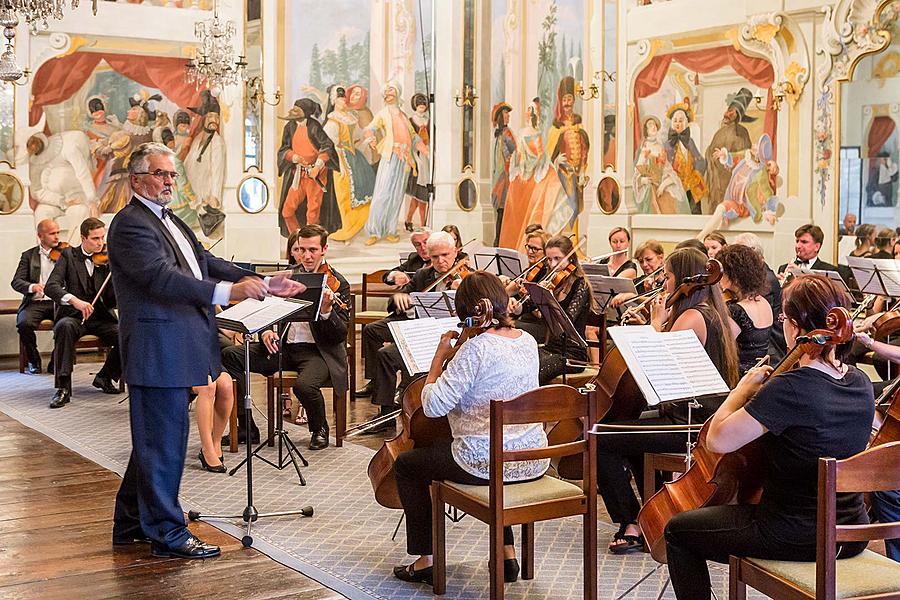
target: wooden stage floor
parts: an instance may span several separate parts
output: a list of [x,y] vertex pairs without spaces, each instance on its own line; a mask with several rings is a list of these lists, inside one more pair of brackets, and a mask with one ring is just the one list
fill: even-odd
[[335,599],[343,596],[252,549],[242,549],[240,541],[205,523],[191,523],[190,529],[202,539],[222,546],[222,556],[206,560],[187,560],[150,557],[148,544],[114,549],[111,544],[112,513],[120,478],[43,435],[0,413],[0,599],[32,600],[129,598],[136,599],[194,599],[220,597],[238,600],[291,598],[301,600]]

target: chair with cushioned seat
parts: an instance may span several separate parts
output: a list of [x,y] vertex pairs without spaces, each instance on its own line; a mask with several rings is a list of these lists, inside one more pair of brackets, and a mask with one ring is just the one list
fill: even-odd
[[817,534],[817,562],[796,562],[737,557],[730,557],[730,574],[729,597],[733,600],[745,600],[747,584],[772,598],[830,600],[837,599],[900,599],[900,564],[869,550],[851,558],[836,560],[836,542],[900,538],[900,522],[859,525],[836,525],[836,494],[844,492],[868,492],[900,489],[900,471],[896,467],[900,459],[900,441],[872,448],[845,460],[823,458],[819,460]]
[[[576,515],[583,515],[584,598],[596,599],[597,595],[597,546],[596,439],[587,432],[596,419],[596,401],[593,389],[586,394],[569,386],[552,385],[539,388],[508,401],[492,401],[490,411],[490,484],[485,486],[465,485],[448,481],[434,481],[431,486],[433,534],[433,592],[438,595],[446,593],[445,504],[453,506],[490,526],[490,599],[503,599],[504,572],[503,527],[522,524],[522,579],[534,579],[534,522]],[[584,422],[583,440],[567,441],[546,448],[508,451],[503,450],[503,426],[514,424],[543,423],[579,418]],[[580,486],[545,475],[536,481],[504,484],[502,477],[504,462],[558,457],[581,453],[587,475]]]

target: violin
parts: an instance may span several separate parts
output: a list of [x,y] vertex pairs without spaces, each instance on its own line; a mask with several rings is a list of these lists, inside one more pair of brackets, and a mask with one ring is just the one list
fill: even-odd
[[[673,482],[668,482],[644,504],[638,516],[638,521],[652,557],[658,562],[666,563],[665,528],[671,518],[677,514],[702,507],[732,504],[757,504],[761,496],[765,462],[761,439],[756,440],[735,451],[724,454],[715,453],[707,448],[706,440],[712,417],[701,427],[696,444],[691,453],[691,465],[683,475]],[[796,345],[768,376],[767,381],[789,370],[805,355],[816,359],[833,346],[848,342],[853,338],[853,329],[849,311],[842,307],[835,307],[826,315],[826,327],[798,337]]]
[[462,279],[475,271],[468,266],[468,258],[463,258],[456,261],[456,262],[452,268],[438,278],[423,290],[423,293],[432,291],[435,287],[446,280],[451,277],[457,278],[457,274],[459,274],[458,279]]
[[57,262],[61,256],[63,250],[71,246],[66,242],[59,242],[56,246],[52,247],[49,252],[49,257],[52,262]]
[[900,309],[898,309],[898,305],[894,305],[890,310],[886,311],[875,320],[872,326],[873,330],[872,338],[878,341],[885,341],[900,330]]
[[316,272],[326,274],[325,284],[333,293],[333,298],[332,302],[343,310],[348,310],[347,306],[338,295],[341,283],[328,263],[323,261],[320,265]]
[[900,402],[896,401],[900,393],[900,378],[887,388],[876,401],[876,417],[878,424],[873,429],[873,433],[869,444],[870,448],[879,445],[900,440]]
[[541,285],[549,290],[554,291],[568,280],[570,276],[574,274],[577,269],[576,265],[572,263],[568,263],[566,266],[554,272],[541,281],[540,285]]
[[91,255],[91,259],[92,263],[96,266],[104,266],[109,264],[108,252],[105,244],[101,251],[96,252]]
[[[372,458],[366,470],[378,504],[387,508],[402,509],[400,501],[393,469],[397,457],[402,453],[417,447],[429,447],[437,443],[452,440],[452,434],[447,417],[430,418],[425,415],[422,406],[422,393],[427,375],[419,375],[409,384],[403,393],[399,415],[401,429],[397,436],[384,442],[383,446]],[[476,307],[473,316],[467,319],[463,325],[463,329],[443,367],[450,361],[465,341],[486,331],[493,326],[493,308],[489,300],[483,298]]]

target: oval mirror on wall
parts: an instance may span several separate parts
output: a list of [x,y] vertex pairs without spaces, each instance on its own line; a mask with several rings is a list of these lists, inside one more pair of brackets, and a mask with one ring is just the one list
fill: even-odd
[[243,179],[239,185],[237,190],[238,198],[238,203],[244,211],[253,214],[261,212],[265,208],[268,203],[269,197],[269,190],[265,181],[258,176],[252,175]]
[[603,176],[599,182],[597,190],[597,199],[600,210],[605,214],[614,214],[618,209],[620,205],[620,189],[618,181],[612,176]]
[[477,188],[474,182],[470,179],[463,179],[458,184],[456,197],[457,203],[462,210],[469,211],[473,211],[477,203]]
[[24,189],[20,180],[15,176],[10,173],[0,173],[0,214],[11,214],[18,210],[23,203],[24,195]]

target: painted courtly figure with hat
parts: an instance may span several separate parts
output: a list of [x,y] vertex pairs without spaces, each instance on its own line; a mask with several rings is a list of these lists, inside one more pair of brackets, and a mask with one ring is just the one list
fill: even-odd
[[706,176],[708,190],[708,194],[703,205],[703,214],[711,214],[722,201],[732,175],[731,170],[727,168],[715,157],[715,153],[722,150],[734,154],[742,153],[751,147],[751,140],[748,130],[741,124],[752,122],[757,119],[746,114],[753,97],[752,91],[744,87],[734,93],[728,95],[726,99],[727,106],[723,116],[721,125],[714,135],[706,151],[705,157],[708,165]]
[[174,113],[173,124],[174,127],[173,132],[175,140],[175,150],[182,162],[185,158],[190,147],[192,119],[191,115],[186,110],[178,110]]
[[575,98],[575,79],[571,75],[561,78],[557,91],[556,103],[553,123],[548,133],[548,142],[547,147],[550,152],[550,161],[556,168],[562,191],[550,215],[539,222],[545,225],[545,231],[559,231],[574,230],[577,218],[583,207],[583,189],[587,182],[585,174],[588,164],[589,138],[582,125],[582,117],[574,112]]
[[701,214],[701,202],[708,196],[708,188],[705,177],[707,166],[706,160],[700,153],[691,135],[691,125],[694,121],[694,111],[689,99],[685,97],[681,102],[677,102],[668,108],[667,117],[671,123],[666,144],[667,157],[674,171],[677,175],[688,199],[692,214]]
[[318,119],[321,113],[321,105],[311,98],[303,98],[295,101],[288,114],[280,118],[286,121],[278,154],[279,174],[282,178],[281,195],[279,210],[282,235],[286,238],[304,224],[320,224],[331,233],[340,228],[340,218],[334,196],[332,171],[341,170],[333,142]]
[[632,181],[637,212],[645,214],[691,214],[691,208],[680,180],[668,160],[666,148],[661,138],[661,122],[656,116],[649,116],[644,121],[642,128],[643,139],[636,155],[634,171]]
[[84,130],[91,143],[91,151],[96,163],[93,172],[93,177],[95,188],[99,187],[105,172],[107,162],[104,158],[95,156],[95,151],[104,144],[111,134],[120,129],[121,125],[115,115],[108,115],[106,105],[107,97],[96,95],[88,98],[87,107],[89,116],[85,125]]
[[509,126],[510,115],[512,108],[507,102],[501,102],[494,105],[491,112],[492,124],[494,128],[494,134],[492,160],[492,174],[491,203],[496,213],[494,246],[499,243],[501,229],[510,183],[510,162],[516,151],[516,140]]
[[139,145],[152,140],[152,129],[148,123],[156,118],[152,103],[163,99],[159,94],[150,95],[148,91],[144,90],[128,99],[130,107],[127,113],[125,122],[120,129],[110,134],[104,143],[96,148],[94,153],[98,160],[103,159],[107,161],[107,167],[98,190],[100,213],[115,213],[130,202],[132,194],[129,180],[127,164],[131,152]]
[[190,148],[184,160],[184,167],[188,179],[201,207],[198,215],[203,233],[208,237],[214,236],[224,220],[225,215],[222,209],[226,164],[226,150],[225,143],[220,131],[221,123],[221,110],[218,100],[207,90],[202,90],[200,106],[188,108],[201,119],[200,128],[191,142]]
[[[201,208],[201,202],[194,191],[187,176],[183,160],[176,153],[172,158],[178,176],[172,188],[172,200],[167,206],[178,217],[194,230],[202,230],[200,223],[198,212]],[[164,145],[175,152],[176,144],[176,136],[170,125],[170,127],[154,128],[153,135],[153,141]]]
[[539,190],[544,189],[544,180],[557,182],[554,191],[559,189],[558,178],[550,171],[541,131],[541,103],[539,97],[535,97],[525,109],[526,125],[517,131],[515,138],[518,146],[509,163],[509,186],[503,216],[498,247],[519,249],[524,242],[524,230],[529,223],[528,218],[530,214],[532,200],[535,195],[540,196]]
[[397,232],[399,218],[410,175],[418,173],[412,151],[417,148],[427,151],[404,111],[400,108],[401,86],[394,82],[388,82],[383,91],[384,107],[376,114],[364,133],[370,146],[380,157],[369,217],[365,227],[368,237],[365,245],[371,245],[380,240],[391,242],[400,241]]
[[364,153],[360,149],[363,138],[357,115],[349,108],[347,87],[335,84],[328,89],[328,104],[324,129],[333,143],[340,168],[333,173],[333,189],[342,224],[341,228],[329,236],[330,241],[349,242],[364,226],[368,218],[375,181],[375,172]]
[[407,188],[408,207],[404,222],[405,228],[408,232],[413,232],[413,217],[417,210],[420,218],[420,225],[424,226],[426,222],[428,203],[428,193],[427,186],[430,182],[430,173],[429,126],[428,99],[424,93],[415,93],[410,102],[413,112],[409,119],[412,126],[422,143],[414,148],[413,155],[416,165],[416,172],[410,176]]

